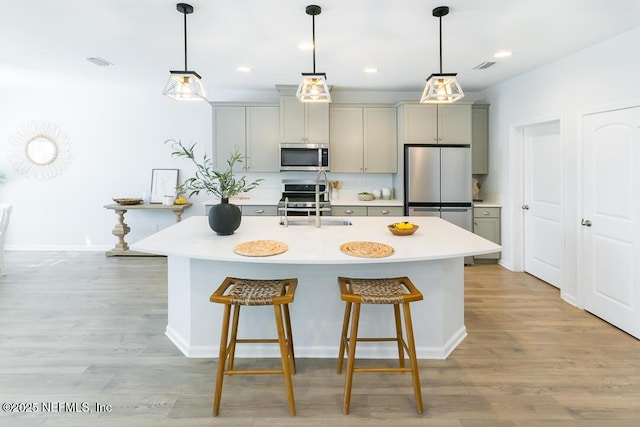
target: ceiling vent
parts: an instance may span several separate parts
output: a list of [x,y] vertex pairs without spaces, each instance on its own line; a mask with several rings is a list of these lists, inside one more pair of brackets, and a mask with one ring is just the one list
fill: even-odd
[[114,65],[114,64],[102,58],[98,57],[88,57],[87,60],[92,63],[99,66],[107,66]]
[[488,61],[490,62],[485,62],[481,63],[474,67],[472,68],[475,69],[486,69],[494,65],[495,65],[496,62]]

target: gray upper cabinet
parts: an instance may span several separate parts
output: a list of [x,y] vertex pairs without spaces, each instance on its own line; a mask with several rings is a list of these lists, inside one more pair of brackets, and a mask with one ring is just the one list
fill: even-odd
[[464,145],[471,144],[471,104],[449,104],[445,105],[423,104],[414,104],[404,103],[399,106],[399,123],[402,144],[447,144]]
[[288,95],[282,95],[280,98],[280,141],[284,143],[329,143],[329,103],[306,103],[300,102],[296,96]]
[[346,106],[333,105],[330,109],[330,133],[331,151],[330,168],[331,172],[376,173],[393,173],[397,171],[397,150],[396,109],[392,107],[380,107]]
[[489,158],[488,154],[489,142],[489,105],[485,104],[472,105],[472,174],[489,174]]
[[238,163],[234,169],[239,172],[277,172],[279,168],[278,155],[279,133],[279,110],[277,106],[266,106],[214,105],[213,110],[213,143],[216,168],[224,170],[227,166],[226,161],[235,150],[248,157],[242,163]]
[[367,173],[393,173],[397,172],[397,127],[396,108],[390,107],[367,107],[363,109],[364,125],[364,148],[363,152],[364,162],[364,171]]

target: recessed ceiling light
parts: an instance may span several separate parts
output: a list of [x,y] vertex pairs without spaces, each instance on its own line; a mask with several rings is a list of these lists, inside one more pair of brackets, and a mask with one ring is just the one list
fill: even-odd
[[299,49],[306,50],[312,50],[314,46],[313,43],[307,42],[303,42],[298,45]]
[[503,58],[508,57],[512,55],[512,53],[513,52],[504,50],[505,51],[499,51],[494,54],[494,58]]
[[251,68],[247,66],[239,66],[237,69],[238,71],[243,72],[250,72],[251,70]]
[[374,67],[367,67],[362,70],[366,73],[377,73],[378,71],[378,69]]
[[114,64],[107,60],[99,57],[88,57],[87,60],[92,63],[99,66],[107,66],[114,65]]

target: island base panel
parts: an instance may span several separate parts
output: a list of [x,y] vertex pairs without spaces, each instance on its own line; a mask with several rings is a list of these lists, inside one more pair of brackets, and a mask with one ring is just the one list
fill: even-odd
[[[424,300],[413,304],[412,309],[417,356],[421,359],[445,359],[466,336],[464,321],[464,269],[463,258],[400,263],[322,265],[278,264],[211,261],[169,256],[168,261],[168,323],[165,334],[187,357],[214,358],[218,355],[220,324],[223,307],[209,302],[209,297],[227,276],[255,279],[276,279],[297,277],[299,281],[295,299],[290,308],[296,358],[326,358],[337,357],[344,309],[337,283],[337,276],[370,278],[383,277],[409,276],[424,296]],[[360,336],[392,336],[395,332],[392,307],[384,305],[363,305],[359,332]],[[273,338],[274,323],[272,307],[252,307],[251,311],[242,316],[238,331],[238,337],[255,338]],[[358,358],[397,358],[397,348],[391,343],[365,343],[358,347]],[[237,357],[279,357],[279,347],[266,344],[256,344],[237,349]]]

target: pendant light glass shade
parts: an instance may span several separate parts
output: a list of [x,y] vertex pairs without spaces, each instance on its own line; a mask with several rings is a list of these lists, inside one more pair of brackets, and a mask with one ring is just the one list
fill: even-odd
[[456,73],[451,73],[447,74],[431,74],[428,79],[420,100],[420,103],[449,103],[454,102],[465,96],[456,77]]
[[316,5],[310,5],[306,7],[306,13],[312,16],[313,55],[313,73],[302,73],[303,79],[297,90],[296,95],[301,102],[331,102],[331,98],[328,86],[326,82],[326,73],[317,73],[315,65],[315,51],[316,47],[315,36],[315,16],[321,14],[321,7]]
[[327,86],[325,73],[302,73],[303,77],[303,81],[299,86],[296,95],[301,102],[331,102],[331,99],[328,86]]
[[456,77],[457,73],[442,73],[442,17],[449,13],[449,7],[445,6],[441,6],[433,9],[432,13],[434,17],[439,18],[439,37],[440,53],[439,57],[440,63],[440,72],[431,74],[428,78],[419,103],[449,103],[454,102],[464,97],[462,89]]
[[178,101],[207,101],[205,90],[201,82],[201,78],[195,71],[170,71],[170,77],[164,90],[163,94]]
[[173,99],[180,101],[207,101],[205,90],[202,84],[200,75],[194,71],[188,71],[187,64],[187,25],[186,18],[187,14],[193,13],[193,7],[185,3],[178,3],[176,6],[177,10],[184,15],[184,71],[170,71],[170,76],[163,92],[163,94]]

